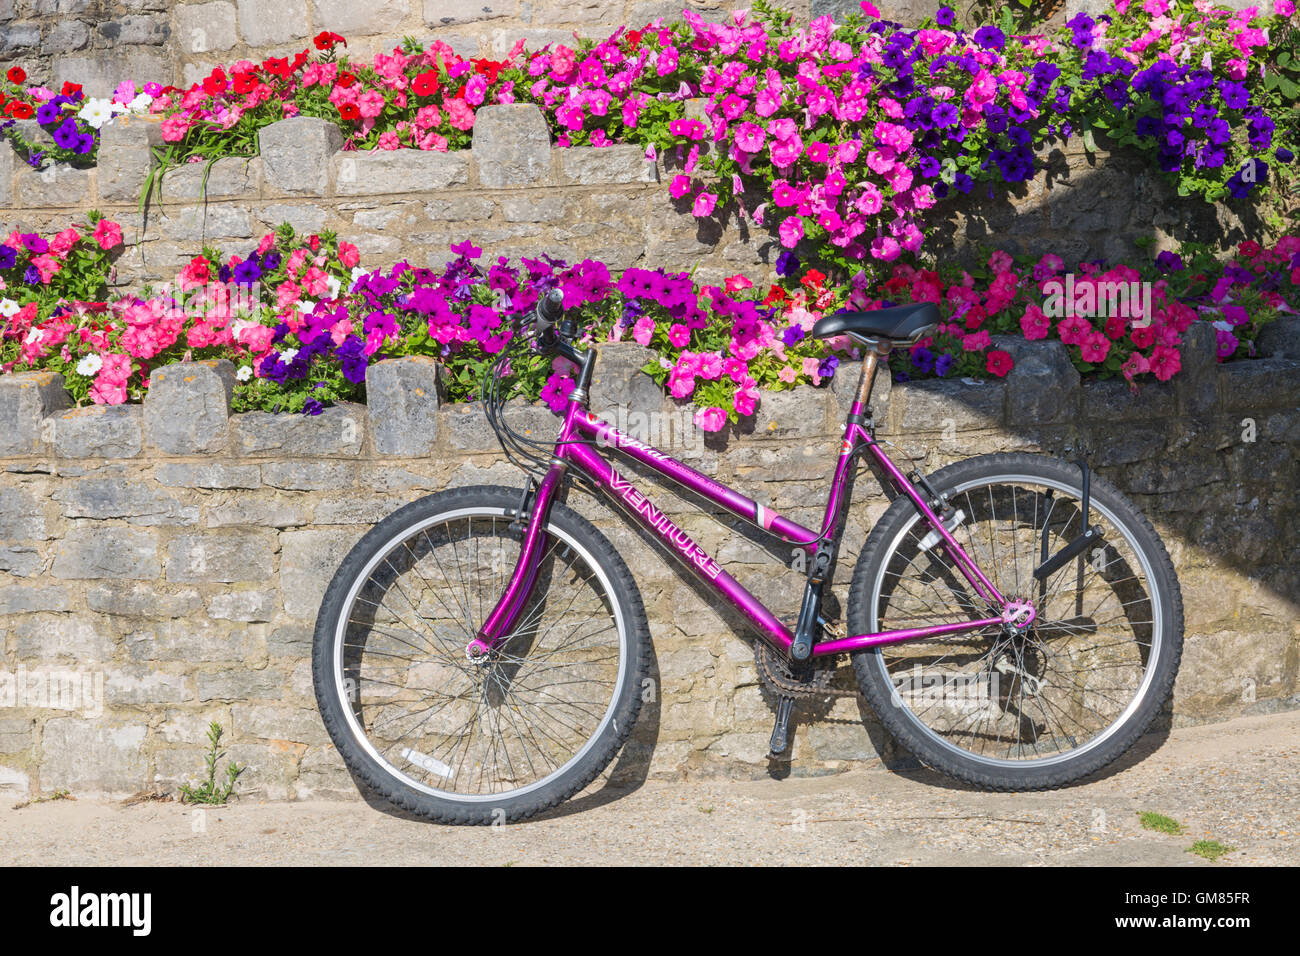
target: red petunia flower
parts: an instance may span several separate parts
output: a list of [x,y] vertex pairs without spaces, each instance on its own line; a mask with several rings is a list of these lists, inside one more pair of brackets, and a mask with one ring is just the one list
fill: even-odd
[[237,72],[233,74],[233,87],[235,92],[241,95],[247,94],[253,91],[256,87],[258,83],[255,73],[249,71],[247,72]]
[[291,71],[289,62],[287,58],[268,58],[262,65],[263,70],[273,75],[286,79],[290,76]]
[[314,38],[314,43],[317,49],[322,51],[331,49],[339,44],[347,46],[347,40],[339,34],[328,31],[323,31]]
[[34,110],[29,104],[15,100],[11,100],[5,108],[5,113],[16,119],[22,120],[29,119],[34,115]]
[[989,373],[1000,378],[1005,377],[1011,370],[1014,364],[1011,355],[1003,350],[992,349],[987,353],[986,362],[986,368]]
[[228,81],[225,72],[218,66],[202,83],[203,91],[210,96],[216,96],[224,92],[228,87]]
[[20,66],[13,66],[8,70],[7,75],[8,80],[15,85],[21,84],[28,78],[26,73]]
[[83,88],[81,84],[72,83],[71,81],[67,81],[62,85],[61,94],[64,96],[72,97],[77,93],[82,92]]
[[339,106],[340,117],[346,121],[355,121],[360,119],[360,111],[356,104],[352,103],[345,103]]
[[353,74],[344,72],[339,75],[336,84],[346,89],[351,87],[356,82],[356,78]]
[[426,97],[434,96],[440,88],[439,76],[436,70],[429,70],[416,76],[412,84],[413,91],[417,96]]

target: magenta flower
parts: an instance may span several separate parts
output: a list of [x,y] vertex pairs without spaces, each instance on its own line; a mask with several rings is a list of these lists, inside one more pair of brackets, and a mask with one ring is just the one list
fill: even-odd
[[738,147],[748,153],[756,153],[760,151],[766,138],[764,130],[756,124],[748,122],[744,122],[737,125],[733,130],[733,136]]
[[696,197],[693,209],[693,213],[696,217],[701,218],[711,215],[717,203],[717,195],[707,192],[703,192]]
[[797,216],[790,216],[782,221],[778,230],[780,241],[785,248],[793,248],[804,235],[804,229],[801,219]]
[[726,415],[722,408],[711,406],[697,411],[694,416],[694,422],[702,431],[711,432],[721,431],[726,422]]

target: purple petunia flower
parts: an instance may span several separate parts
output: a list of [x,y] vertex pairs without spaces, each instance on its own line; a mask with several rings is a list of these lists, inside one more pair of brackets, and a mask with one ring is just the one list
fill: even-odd
[[944,29],[953,27],[955,23],[955,12],[952,7],[945,5],[939,7],[936,16],[936,24]]
[[945,353],[938,357],[935,363],[934,372],[940,377],[945,377],[951,370],[955,362],[955,358],[951,354]]
[[1180,254],[1170,251],[1162,251],[1157,255],[1156,260],[1157,266],[1164,272],[1180,271],[1186,268]]
[[1005,46],[1006,38],[1002,30],[994,26],[983,26],[975,31],[974,38],[975,43],[984,49],[1001,50]]
[[956,125],[960,118],[960,112],[955,104],[948,102],[944,102],[935,107],[931,114],[931,119],[935,127],[944,128]]

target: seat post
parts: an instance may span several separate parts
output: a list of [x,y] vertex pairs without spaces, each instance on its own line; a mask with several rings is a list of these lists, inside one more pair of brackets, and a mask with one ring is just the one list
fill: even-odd
[[863,339],[867,350],[862,363],[860,378],[855,396],[855,404],[865,411],[869,410],[869,400],[880,361],[888,356],[891,349],[891,344],[888,340],[874,339]]

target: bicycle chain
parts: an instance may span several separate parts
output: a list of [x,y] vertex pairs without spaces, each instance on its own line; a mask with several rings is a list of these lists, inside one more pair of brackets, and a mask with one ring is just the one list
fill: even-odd
[[810,662],[791,663],[763,640],[756,638],[753,645],[756,667],[759,678],[770,691],[779,696],[804,697],[848,696],[845,692],[833,689],[830,685],[836,671],[836,658],[829,659],[826,666],[819,666]]

